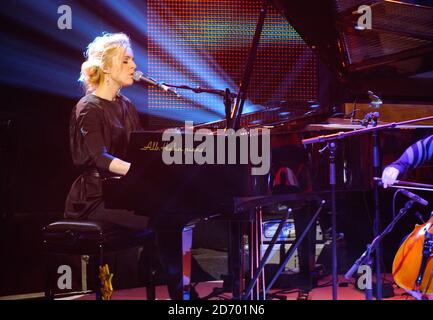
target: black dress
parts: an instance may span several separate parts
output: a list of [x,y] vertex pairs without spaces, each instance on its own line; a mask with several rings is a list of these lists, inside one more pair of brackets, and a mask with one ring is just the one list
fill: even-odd
[[129,227],[138,228],[146,227],[148,218],[136,215],[132,212],[124,210],[105,209],[102,194],[102,178],[114,175],[107,170],[113,158],[125,159],[130,132],[142,130],[138,113],[130,100],[119,94],[113,102],[99,97],[93,94],[88,94],[81,99],[73,109],[71,114],[69,131],[70,137],[70,145],[73,163],[80,168],[81,174],[73,183],[66,200],[64,216],[68,218],[80,219],[105,220]]
[[[135,229],[142,229],[150,226],[155,230],[157,247],[162,266],[166,274],[169,292],[171,299],[182,299],[182,253],[181,232],[185,221],[179,221],[175,217],[169,218],[156,216],[151,220],[147,217],[134,214],[134,212],[126,210],[105,209],[102,192],[102,179],[113,175],[107,170],[113,158],[125,159],[130,132],[142,130],[138,114],[134,106],[126,97],[119,95],[114,102],[90,94],[83,97],[72,110],[70,121],[70,142],[73,164],[81,168],[81,174],[73,183],[66,200],[64,217],[79,219],[104,220]],[[117,261],[124,261],[122,258]]]

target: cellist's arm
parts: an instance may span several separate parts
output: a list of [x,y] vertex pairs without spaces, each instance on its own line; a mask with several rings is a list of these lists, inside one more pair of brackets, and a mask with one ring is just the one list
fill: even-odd
[[433,135],[431,135],[426,138],[418,141],[412,145],[408,148],[406,150],[399,159],[390,165],[398,169],[401,173],[405,173],[410,169],[414,169],[418,167],[426,161],[433,158]]
[[405,173],[409,170],[414,169],[418,167],[425,162],[433,158],[433,134],[427,137],[418,141],[406,149],[399,159],[388,166],[384,170],[382,176],[382,181],[385,187],[394,183],[399,176]]

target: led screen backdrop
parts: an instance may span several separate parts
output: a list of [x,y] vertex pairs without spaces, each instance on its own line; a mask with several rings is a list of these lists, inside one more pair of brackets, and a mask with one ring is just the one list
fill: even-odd
[[[156,79],[171,84],[224,90],[228,88],[233,92],[237,92],[239,84],[242,78],[249,51],[262,5],[262,1],[241,0],[234,1],[224,0],[147,0],[147,29],[150,36],[148,42],[148,73]],[[279,101],[298,101],[317,100],[318,93],[316,57],[282,15],[271,6],[268,11],[263,29],[256,61],[250,84],[247,101],[243,113],[256,110]],[[178,90],[182,97],[178,98],[151,87],[149,93],[148,107],[151,114],[179,119],[192,120],[196,122],[205,122],[225,117],[222,97],[206,93],[197,94],[183,89]]]
[[[237,92],[244,70],[262,4],[260,0],[102,0],[68,0],[72,16],[72,29],[58,29],[58,8],[65,3],[61,0],[49,0],[39,1],[25,0],[15,1],[9,0],[7,4],[0,7],[0,17],[5,26],[1,33],[0,83],[72,98],[76,102],[84,93],[78,82],[79,74],[85,48],[94,38],[104,32],[126,32],[131,38],[138,69],[157,80],[172,84],[223,90],[228,87],[232,92]],[[317,100],[317,66],[316,57],[282,15],[270,5],[264,25],[244,112],[249,112],[279,101],[296,101]],[[175,121],[193,120],[196,124],[224,118],[222,97],[204,93],[198,94],[185,90],[178,90],[182,97],[177,99],[153,87],[147,91],[139,84],[121,90],[135,103],[140,113],[149,112],[157,117],[151,117],[151,122],[161,125],[169,125]]]

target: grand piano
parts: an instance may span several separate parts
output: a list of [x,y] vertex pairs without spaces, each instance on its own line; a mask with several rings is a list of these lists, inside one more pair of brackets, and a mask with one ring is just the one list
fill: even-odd
[[[305,192],[326,192],[328,187],[326,173],[317,148],[304,149],[300,143],[303,138],[314,136],[324,131],[349,130],[360,126],[358,118],[362,111],[354,115],[353,109],[372,108],[366,91],[380,94],[381,99],[396,105],[403,104],[409,118],[420,105],[426,113],[433,109],[433,99],[431,95],[433,84],[433,7],[392,1],[325,0],[317,1],[306,0],[300,1],[273,0],[264,2],[264,9],[271,4],[286,18],[318,56],[322,67],[329,76],[328,86],[320,89],[326,93],[318,103],[286,103],[248,114],[232,113],[231,117],[210,123],[203,123],[196,126],[196,130],[206,128],[212,130],[223,129],[234,123],[248,131],[255,128],[265,128],[271,130],[272,161],[270,174],[260,177],[251,177],[249,165],[187,165],[171,167],[162,163],[161,148],[145,148],[152,142],[162,145],[162,131],[138,133],[132,138],[129,150],[129,160],[133,163],[127,176],[121,179],[108,179],[105,183],[104,196],[109,207],[133,209],[140,213],[158,215],[169,219],[174,215],[179,214],[185,217],[185,229],[191,237],[193,221],[223,215],[227,219],[237,220],[243,213],[242,204],[247,204],[251,197],[266,197],[267,204],[272,203],[269,197],[273,166],[284,164],[288,166],[301,163],[309,165],[313,171],[310,175],[318,179],[303,178]],[[339,188],[344,191],[351,188],[370,189],[372,175],[368,150],[370,146],[368,140],[360,138],[353,144],[350,140],[351,152],[339,157]],[[240,298],[245,287],[242,283],[242,257],[229,257],[234,286],[234,298]],[[358,28],[358,7],[367,3],[372,11],[372,29]],[[231,234],[235,239],[232,250],[239,254],[244,233],[252,228],[241,228],[237,226]],[[250,74],[246,70],[234,105],[241,105],[246,96]],[[183,287],[184,298],[188,300],[189,284],[187,280]],[[247,211],[243,219],[250,221],[256,218]],[[188,264],[184,264],[184,274],[190,277]],[[190,256],[190,250],[184,246],[183,256]],[[387,121],[393,121],[392,106]],[[250,54],[249,58],[254,64],[254,54]],[[256,34],[260,34],[260,18]],[[251,53],[257,44],[253,42]],[[186,236],[184,243],[189,241]]]

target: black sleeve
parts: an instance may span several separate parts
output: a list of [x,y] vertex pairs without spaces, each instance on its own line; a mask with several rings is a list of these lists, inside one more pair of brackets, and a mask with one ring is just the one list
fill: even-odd
[[114,157],[108,153],[104,140],[103,131],[104,133],[104,124],[102,116],[102,112],[95,107],[91,108],[84,108],[80,113],[78,119],[80,133],[82,134],[85,144],[94,163],[98,169],[108,170],[110,164]]
[[393,167],[399,170],[400,174],[403,174],[410,170],[417,168],[425,162],[431,160],[433,157],[433,135],[429,135],[429,136],[416,142],[409,147],[405,151],[398,160],[388,166]]

